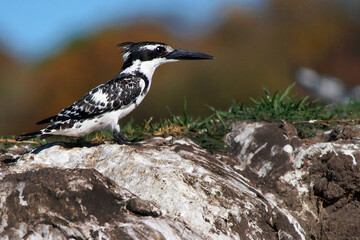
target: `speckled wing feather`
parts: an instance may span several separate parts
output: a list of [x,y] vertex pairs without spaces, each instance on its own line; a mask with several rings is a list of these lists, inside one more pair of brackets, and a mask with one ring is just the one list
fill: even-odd
[[112,80],[98,86],[93,89],[80,99],[71,105],[65,108],[58,114],[38,122],[37,124],[41,124],[62,121],[70,119],[86,119],[103,114],[107,112],[117,110],[126,106],[134,102],[144,89],[144,84],[141,83],[142,79],[131,75],[120,75]]

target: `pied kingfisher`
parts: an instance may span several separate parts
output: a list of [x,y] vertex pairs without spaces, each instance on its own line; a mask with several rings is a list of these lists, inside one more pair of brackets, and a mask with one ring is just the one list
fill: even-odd
[[118,45],[123,51],[124,64],[119,74],[113,79],[94,88],[73,104],[61,110],[58,114],[38,122],[37,124],[44,124],[49,123],[50,125],[41,130],[21,135],[15,139],[19,141],[42,136],[53,135],[57,135],[75,137],[82,137],[96,130],[107,129],[111,129],[116,142],[120,144],[131,144],[120,132],[119,120],[126,116],[140,104],[148,92],[150,88],[152,77],[156,68],[164,63],[173,62],[180,60],[207,59],[214,59],[214,57],[206,54],[173,48],[165,43],[157,42],[125,42]]

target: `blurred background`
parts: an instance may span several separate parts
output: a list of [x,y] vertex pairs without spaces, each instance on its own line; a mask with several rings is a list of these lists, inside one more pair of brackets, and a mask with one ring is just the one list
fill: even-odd
[[[233,100],[249,103],[249,97],[263,95],[263,86],[271,91],[284,90],[294,81],[298,67],[306,67],[319,73],[337,77],[346,89],[351,89],[360,83],[360,0],[196,0],[170,1],[166,0],[100,1],[49,1],[45,0],[29,1],[3,1],[0,6],[0,135],[18,134],[39,129],[35,122],[55,114],[78,99],[95,86],[113,78],[119,71],[122,65],[122,56],[116,44],[126,41],[158,41],[165,42],[175,47],[203,52],[217,57],[215,61],[186,61],[162,66],[155,71],[151,90],[141,105],[120,124],[124,124],[132,117],[139,122],[151,118],[168,117],[167,105],[174,113],[182,113],[185,95],[188,103],[188,111],[194,116],[207,116],[210,112],[206,105],[227,109]],[[309,93],[297,83],[295,91],[300,95]]]

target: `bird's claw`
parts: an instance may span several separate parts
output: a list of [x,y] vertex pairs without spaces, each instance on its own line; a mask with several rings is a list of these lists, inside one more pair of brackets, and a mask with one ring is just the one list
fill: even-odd
[[114,132],[114,141],[119,144],[122,145],[140,145],[140,143],[134,142],[132,142],[125,138],[124,135],[119,132]]

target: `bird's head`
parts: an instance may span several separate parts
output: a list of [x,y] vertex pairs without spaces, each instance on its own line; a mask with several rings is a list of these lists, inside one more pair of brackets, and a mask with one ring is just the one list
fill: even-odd
[[157,66],[167,62],[172,62],[180,60],[193,60],[210,59],[214,59],[214,57],[206,54],[192,51],[177,49],[173,48],[165,43],[157,42],[125,42],[117,45],[123,49],[124,66],[123,66],[122,70],[127,70],[125,69],[139,67],[140,65],[144,65],[148,68],[153,68],[154,71]]

